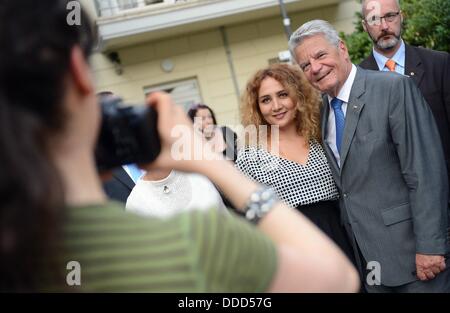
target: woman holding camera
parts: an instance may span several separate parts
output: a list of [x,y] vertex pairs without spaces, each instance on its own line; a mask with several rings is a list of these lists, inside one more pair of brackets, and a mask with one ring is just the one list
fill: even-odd
[[[161,153],[153,163],[142,165],[145,169],[168,168],[201,173],[217,184],[239,209],[249,211],[248,217],[258,223],[257,228],[231,215],[222,214],[216,210],[187,212],[166,220],[139,217],[125,212],[119,204],[107,202],[96,168],[94,150],[100,125],[100,112],[88,60],[93,45],[93,33],[85,13],[81,17],[81,25],[69,26],[66,21],[68,0],[2,0],[0,6],[0,40],[4,48],[0,49],[0,162],[3,166],[0,178],[0,192],[3,196],[0,211],[0,291],[7,291],[192,291],[202,292],[323,291],[356,291],[358,283],[356,271],[338,248],[300,214],[278,202],[272,193],[239,174],[230,163],[209,155],[207,160],[177,160],[171,156],[171,146],[178,139],[171,136],[171,130],[178,125],[193,126],[181,109],[174,105],[167,94],[153,93],[147,100],[158,112],[158,130],[162,144]],[[81,285],[70,286],[66,280],[68,261],[78,261],[82,270]],[[202,148],[193,139],[192,149]]]

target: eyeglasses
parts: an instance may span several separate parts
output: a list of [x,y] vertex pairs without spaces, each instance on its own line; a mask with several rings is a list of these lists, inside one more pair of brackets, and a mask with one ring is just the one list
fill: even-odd
[[374,15],[369,18],[364,20],[371,26],[377,25],[381,25],[382,19],[385,19],[385,22],[391,22],[395,21],[397,17],[400,13],[402,11],[397,11],[399,12],[390,12],[385,15],[380,17],[381,16]]

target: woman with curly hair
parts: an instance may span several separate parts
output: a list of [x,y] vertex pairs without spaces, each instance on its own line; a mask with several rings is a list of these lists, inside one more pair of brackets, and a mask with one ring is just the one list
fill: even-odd
[[353,252],[344,229],[341,225],[338,204],[338,191],[333,180],[329,165],[320,142],[320,97],[313,87],[309,84],[301,71],[295,67],[287,64],[276,64],[258,71],[248,82],[242,98],[241,111],[241,121],[247,132],[251,127],[256,130],[254,137],[248,138],[245,147],[239,151],[236,163],[237,168],[256,181],[269,186],[275,189],[279,197],[292,207],[296,208],[310,219],[341,247],[349,258],[353,260]]

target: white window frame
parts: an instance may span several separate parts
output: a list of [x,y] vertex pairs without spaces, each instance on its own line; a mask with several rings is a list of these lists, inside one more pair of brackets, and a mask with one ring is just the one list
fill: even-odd
[[158,85],[144,87],[144,94],[147,95],[152,92],[159,91],[164,91],[170,94],[177,88],[190,85],[192,84],[196,91],[196,93],[189,95],[186,100],[180,99],[178,95],[173,96],[175,103],[182,106],[185,111],[188,111],[191,106],[199,103],[203,103],[200,86],[199,85],[198,80],[195,76],[194,78],[189,78],[172,82],[162,84]]

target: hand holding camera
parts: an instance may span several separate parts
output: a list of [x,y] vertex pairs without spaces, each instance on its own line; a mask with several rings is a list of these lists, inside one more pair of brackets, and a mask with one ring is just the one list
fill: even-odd
[[[112,96],[104,97],[100,99],[102,114],[102,121],[100,133],[95,151],[97,166],[100,172],[106,171],[125,164],[134,163],[145,169],[155,168],[168,169],[175,169],[183,171],[201,171],[204,166],[202,164],[203,160],[221,159],[222,155],[216,154],[209,149],[205,149],[206,145],[202,136],[194,131],[193,124],[181,107],[174,104],[169,94],[162,92],[156,92],[148,96],[146,106],[133,106],[125,105],[120,98]],[[186,158],[178,159],[172,155],[172,146],[180,137],[172,131],[177,127],[183,130],[182,136],[189,139],[184,141],[184,148],[192,153]],[[202,156],[199,160],[195,160],[194,154]]]
[[[150,164],[143,166],[148,169],[155,168],[175,169],[182,171],[204,173],[207,166],[207,160],[218,160],[223,159],[223,155],[215,153],[209,147],[201,134],[195,131],[192,122],[182,108],[174,104],[169,94],[162,92],[157,92],[147,96],[147,103],[158,112],[158,123],[157,130],[159,134],[161,142],[161,152],[157,159]],[[173,130],[177,127],[185,132],[182,134],[183,138],[189,138],[189,141],[183,141],[185,148],[189,150],[190,154],[189,158],[184,158],[178,159],[173,155],[172,146],[181,138],[174,135]],[[195,155],[202,156],[196,159]]]
[[135,163],[138,164],[152,162],[158,155],[161,149],[161,145],[157,129],[157,113],[152,107],[146,106],[125,106],[120,98],[112,96],[100,97],[100,103],[102,114],[102,119],[101,128],[95,152],[97,166],[100,172],[103,172],[125,164]]

